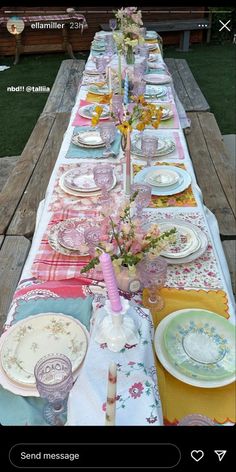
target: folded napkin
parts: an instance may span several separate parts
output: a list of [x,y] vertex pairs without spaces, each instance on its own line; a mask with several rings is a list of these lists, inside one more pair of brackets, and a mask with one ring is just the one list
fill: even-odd
[[55,251],[49,244],[48,239],[48,235],[51,227],[60,222],[70,218],[78,218],[80,217],[86,220],[86,218],[96,218],[97,212],[93,211],[79,212],[72,209],[66,209],[54,213],[42,238],[41,243],[33,263],[31,271],[33,276],[41,280],[62,280],[66,279],[79,278],[81,277],[80,272],[81,268],[85,266],[89,262],[91,258],[90,256],[77,256],[65,255]]
[[88,297],[84,299],[82,298],[48,298],[46,299],[42,298],[30,300],[19,300],[15,313],[14,319],[14,323],[15,323],[29,316],[38,314],[43,313],[62,313],[66,315],[72,316],[77,319],[83,324],[84,324],[89,331],[90,327],[90,320],[92,312],[92,297]]
[[[218,388],[199,388],[183,383],[168,373],[156,357],[156,364],[159,382],[159,387],[163,409],[164,421],[166,425],[175,425],[183,417],[188,414],[197,413],[208,416],[218,424],[235,423],[236,419],[235,412],[235,387],[234,383]],[[162,288],[161,293],[165,301],[165,305],[163,309],[158,312],[152,311],[153,320],[155,328],[162,319],[167,315],[177,310],[189,308],[200,308],[215,312],[227,318],[229,318],[226,292],[220,290],[216,291],[212,290],[207,291],[203,290],[185,290]],[[145,306],[147,299],[147,293],[145,289],[143,296]]]
[[156,374],[152,346],[153,328],[150,316],[148,311],[131,306],[128,316],[132,317],[139,328],[140,342],[135,346],[127,346],[118,353],[110,352],[105,344],[99,345],[95,340],[96,333],[98,324],[106,314],[104,308],[96,310],[95,323],[91,335],[90,342],[87,353],[80,375],[76,381],[69,395],[68,404],[67,425],[105,425],[108,368],[111,362],[115,362],[117,366],[116,424],[117,425],[162,425],[162,412],[156,380]]
[[[105,148],[103,147],[94,149],[90,148],[85,148],[75,145],[71,142],[69,146],[68,150],[66,154],[66,158],[95,158],[93,159],[101,158]],[[121,136],[119,132],[118,131],[115,139],[111,145],[112,152],[113,152],[118,155],[120,148],[121,140]],[[91,126],[76,126],[74,129],[74,134],[76,134],[80,132],[91,130]]]
[[19,395],[16,395],[6,390],[0,385],[0,421],[1,425],[6,426],[46,426],[47,424],[43,417],[43,408],[46,402],[40,398],[34,397],[23,397]]

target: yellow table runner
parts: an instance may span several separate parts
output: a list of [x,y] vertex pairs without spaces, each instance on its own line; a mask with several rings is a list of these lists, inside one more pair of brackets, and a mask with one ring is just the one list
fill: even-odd
[[[235,412],[236,408],[235,402],[236,396],[235,383],[223,387],[208,389],[195,387],[184,383],[175,378],[165,370],[155,355],[158,378],[159,390],[162,402],[163,413],[165,424],[174,425],[183,417],[188,414],[197,413],[208,416],[217,423],[223,424],[229,421],[233,423],[236,421],[236,416]],[[182,290],[171,288],[164,288],[160,290],[165,300],[165,306],[159,313],[152,313],[153,320],[155,328],[164,317],[174,311],[189,308],[200,308],[212,311],[227,318],[229,317],[228,313],[227,298],[224,291]],[[145,289],[143,295],[143,304],[147,306],[147,290]]]

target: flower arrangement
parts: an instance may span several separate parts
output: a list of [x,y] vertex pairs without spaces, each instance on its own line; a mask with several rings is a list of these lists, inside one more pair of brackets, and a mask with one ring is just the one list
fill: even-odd
[[[130,133],[133,129],[137,129],[139,131],[143,131],[146,126],[150,125],[156,129],[158,128],[162,117],[163,108],[150,103],[146,102],[143,96],[139,96],[137,97],[133,96],[130,98],[134,101],[128,105],[126,110],[117,116],[112,113],[111,112],[111,116],[116,119],[118,118],[118,123],[117,127],[125,137],[129,129]],[[95,107],[93,116],[91,121],[93,126],[95,126],[98,124],[103,108],[99,105]]]
[[130,199],[125,201],[118,211],[117,216],[113,217],[104,215],[105,217],[102,223],[102,236],[96,250],[97,254],[81,271],[83,273],[95,267],[99,262],[99,254],[104,251],[110,254],[115,268],[119,270],[120,266],[127,267],[131,273],[135,271],[135,267],[143,258],[147,253],[150,258],[159,256],[163,249],[167,247],[171,242],[175,242],[175,228],[162,233],[156,224],[151,225],[146,231],[142,226],[140,219],[131,216],[138,190],[129,198]]
[[131,98],[133,102],[128,105],[123,117],[122,116],[118,117],[119,121],[117,127],[121,132],[122,134],[126,135],[129,128],[130,133],[133,129],[137,129],[139,131],[143,131],[146,126],[151,126],[156,129],[159,127],[163,112],[163,108],[147,102],[145,101],[144,96],[137,96],[139,97],[132,96]]
[[115,12],[120,32],[114,33],[113,37],[117,45],[118,51],[127,54],[129,48],[133,50],[137,45],[143,43],[144,40],[140,33],[140,28],[143,24],[142,19],[142,14],[141,10],[137,10],[137,7],[125,7],[127,8],[122,8]]

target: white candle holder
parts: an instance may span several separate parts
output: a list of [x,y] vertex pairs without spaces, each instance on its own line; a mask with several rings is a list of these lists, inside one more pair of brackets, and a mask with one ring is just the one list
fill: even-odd
[[121,297],[122,310],[118,313],[112,312],[110,301],[107,299],[104,308],[107,314],[101,321],[97,328],[97,332],[94,340],[100,344],[106,343],[109,350],[114,352],[118,352],[125,347],[125,344],[134,345],[139,343],[140,337],[138,331],[136,327],[133,319],[129,316],[125,316],[128,311],[130,307],[129,301]]

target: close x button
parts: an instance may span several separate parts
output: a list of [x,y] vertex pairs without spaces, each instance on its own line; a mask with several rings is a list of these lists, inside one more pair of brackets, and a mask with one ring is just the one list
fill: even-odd
[[[12,465],[18,468],[104,468],[111,469],[112,467],[121,468],[137,468],[141,469],[158,468],[173,468],[178,464],[181,458],[180,450],[174,444],[164,443],[140,444],[128,443],[95,443],[53,444],[27,444],[21,443],[13,446],[9,452],[9,459]],[[154,464],[149,463],[152,457],[154,458]],[[113,459],[111,464],[111,457]]]

